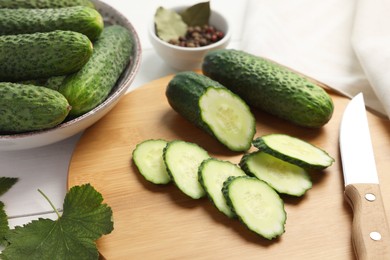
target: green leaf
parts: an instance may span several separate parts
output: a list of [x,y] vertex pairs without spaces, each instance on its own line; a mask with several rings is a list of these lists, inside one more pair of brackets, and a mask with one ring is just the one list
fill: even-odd
[[180,14],[184,22],[189,26],[201,26],[209,24],[209,19],[211,14],[210,3],[211,2],[203,2],[194,5],[188,8]]
[[[0,201],[0,245],[5,245],[6,242],[5,237],[6,233],[9,231],[8,218],[5,211],[4,207],[5,207],[4,203]],[[0,196],[2,195],[10,189],[18,180],[18,178],[6,177],[0,177]]]
[[173,39],[177,39],[182,36],[185,36],[188,27],[186,23],[183,22],[182,18],[179,14],[172,10],[163,8],[164,7],[159,7],[156,12],[154,20],[155,22],[156,35],[164,41],[168,42]]
[[2,195],[12,187],[18,180],[18,178],[6,177],[0,177],[0,195]]
[[8,223],[7,216],[4,209],[4,203],[0,201],[0,245],[5,245],[5,236],[9,229]]
[[99,238],[104,234],[108,234],[113,230],[112,211],[106,204],[102,204],[103,199],[101,194],[96,191],[89,183],[84,185],[72,187],[67,194],[64,201],[62,216],[55,221],[41,218],[21,227],[17,227],[9,232],[6,238],[10,245],[5,248],[1,256],[7,259],[98,259],[99,255],[95,242],[95,240]]

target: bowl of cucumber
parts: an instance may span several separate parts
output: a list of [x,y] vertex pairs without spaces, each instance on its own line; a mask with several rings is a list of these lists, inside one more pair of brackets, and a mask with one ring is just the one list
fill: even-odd
[[[137,32],[129,20],[119,12],[109,5],[98,0],[84,0],[85,6],[69,6],[62,8],[50,8],[57,13],[67,9],[66,14],[71,14],[72,24],[78,24],[74,21],[84,16],[79,13],[90,12],[93,21],[81,21],[75,28],[59,27],[51,27],[52,22],[41,31],[20,31],[13,33],[12,28],[8,32],[0,31],[0,48],[8,42],[20,42],[17,39],[36,47],[23,50],[18,53],[12,52],[13,57],[0,57],[0,96],[5,97],[0,100],[0,151],[22,150],[44,146],[64,140],[81,132],[95,123],[109,112],[126,92],[137,74],[141,60],[141,47]],[[31,62],[30,69],[41,68],[28,74],[14,73],[20,68],[8,68],[6,62],[17,56],[34,57],[24,62]],[[44,20],[48,16],[48,21],[58,14],[51,14],[47,11],[36,14],[31,9],[31,14],[25,14],[34,25],[34,15],[39,15]],[[1,19],[13,19],[13,11],[17,17],[17,9],[29,13],[28,8],[12,9],[11,13],[0,17],[0,28],[2,23]],[[94,38],[78,30],[82,23],[92,27],[89,32],[94,31]],[[78,52],[72,61],[60,53],[72,53],[75,48]],[[28,64],[23,64],[23,69],[28,68]],[[36,79],[30,75],[37,75]]]
[[203,58],[211,50],[226,48],[230,41],[231,37],[231,32],[228,19],[218,11],[210,9],[210,2],[205,2],[189,6],[181,6],[172,8],[158,7],[148,28],[148,33],[150,41],[156,52],[164,61],[169,66],[179,71],[200,69]]

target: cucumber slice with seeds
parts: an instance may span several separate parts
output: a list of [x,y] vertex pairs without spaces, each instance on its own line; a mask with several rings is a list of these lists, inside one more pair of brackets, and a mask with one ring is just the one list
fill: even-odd
[[253,145],[257,148],[280,159],[285,161],[296,165],[306,169],[312,169],[321,170],[326,168],[330,166],[335,160],[326,152],[318,147],[315,146],[298,138],[283,134],[270,134],[257,138],[253,141]]
[[204,149],[196,144],[179,140],[175,140],[168,143],[163,152],[163,159],[169,174],[176,185],[183,193],[194,199],[198,199],[204,197],[206,194],[203,188],[198,181],[198,169],[202,161],[210,157]]
[[189,121],[215,138],[221,143],[233,151],[245,151],[250,148],[256,130],[255,119],[248,105],[238,96],[217,82],[212,80],[206,76],[189,71],[177,73],[169,83],[166,90],[166,97],[171,107],[177,112]]
[[238,177],[229,177],[223,187],[223,193],[226,199],[227,203],[236,214],[241,222],[246,225],[249,229],[262,236],[270,240],[283,234],[285,230],[284,227],[286,220],[286,213],[284,207],[284,203],[276,191],[264,182],[254,177],[242,176]]
[[240,168],[236,165],[228,161],[224,161],[214,158],[210,158],[203,161],[200,166],[198,173],[199,181],[206,192],[207,196],[211,200],[218,210],[222,212],[226,215],[231,218],[235,216],[235,215],[227,204],[222,192],[223,183],[231,176],[246,176],[245,172]]
[[133,161],[140,172],[146,180],[155,184],[165,184],[170,183],[171,179],[167,172],[165,165],[163,161],[163,150],[168,142],[164,140],[158,139],[151,139],[139,143],[133,151],[132,156]]
[[277,192],[294,196],[302,196],[306,191],[312,187],[312,183],[309,175],[306,170],[298,166],[286,162],[264,152],[260,151],[248,154],[243,156],[240,162],[241,167],[248,175],[256,177],[265,182],[277,191]]
[[199,105],[201,112],[201,118],[210,128],[218,140],[229,148],[234,151],[242,151],[247,150],[250,146],[250,142],[249,140],[253,138],[254,130],[254,123],[253,118],[246,104],[236,95],[226,89],[221,89],[209,87],[199,101]]

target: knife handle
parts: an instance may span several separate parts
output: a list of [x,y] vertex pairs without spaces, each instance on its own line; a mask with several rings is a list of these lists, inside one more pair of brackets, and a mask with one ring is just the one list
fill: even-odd
[[345,187],[345,195],[353,210],[352,237],[352,242],[358,260],[373,259],[377,260],[382,259],[390,259],[390,232],[381,195],[379,184],[350,184]]

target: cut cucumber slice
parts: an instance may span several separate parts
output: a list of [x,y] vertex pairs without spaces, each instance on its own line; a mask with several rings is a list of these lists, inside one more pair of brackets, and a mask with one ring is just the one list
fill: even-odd
[[239,177],[229,177],[223,187],[223,193],[226,199],[227,203],[236,214],[241,222],[246,225],[249,229],[262,236],[270,240],[283,234],[285,230],[284,227],[286,220],[286,214],[283,201],[279,196],[277,192],[264,182],[254,177],[243,176]]
[[139,143],[133,151],[132,156],[133,161],[140,172],[146,180],[155,184],[165,184],[170,183],[171,179],[166,169],[165,165],[163,161],[163,150],[167,144],[167,141],[159,139],[151,139]]
[[222,192],[223,183],[231,176],[246,176],[245,172],[240,168],[236,165],[228,161],[224,161],[214,158],[210,158],[203,161],[200,166],[198,174],[199,180],[206,193],[209,198],[217,208],[218,210],[222,212],[226,215],[231,218],[235,216],[235,215],[227,204]]
[[179,140],[175,140],[168,143],[163,152],[163,157],[168,173],[178,188],[185,194],[194,199],[198,199],[204,197],[206,194],[198,180],[198,169],[202,161],[210,157],[205,150],[196,144]]
[[256,177],[265,182],[277,191],[277,192],[294,196],[302,196],[306,191],[312,187],[312,183],[309,175],[306,170],[296,165],[291,164],[266,153],[260,151],[248,154],[243,156],[240,162],[241,168],[249,175]]
[[249,108],[243,100],[228,90],[221,88],[214,88],[210,87],[206,91],[200,98],[199,103],[202,119],[210,128],[217,139],[233,151],[243,151],[248,150],[251,145],[251,142],[255,133],[255,121]]
[[319,170],[324,169],[330,166],[335,161],[328,153],[321,149],[311,144],[300,139],[283,134],[270,134],[257,138],[253,141],[253,145],[257,148],[280,159],[285,161],[307,169],[315,169]]

